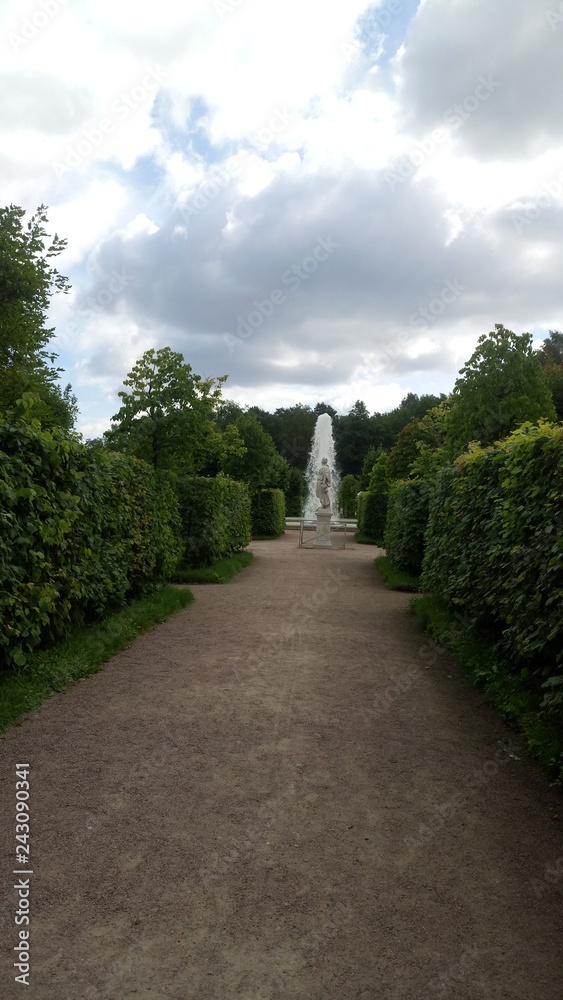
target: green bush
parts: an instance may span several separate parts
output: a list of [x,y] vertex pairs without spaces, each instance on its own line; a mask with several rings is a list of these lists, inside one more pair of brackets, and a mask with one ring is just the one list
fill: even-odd
[[387,514],[384,536],[384,547],[394,568],[419,576],[421,572],[424,552],[424,534],[427,526],[429,513],[428,485],[420,479],[395,482],[391,485],[388,499]]
[[563,426],[541,422],[537,425],[525,424],[507,438],[485,449],[476,446],[439,473],[431,504],[423,571],[423,583],[480,628],[488,630],[515,670],[538,671],[546,678],[546,700],[558,707],[563,706]]
[[149,589],[162,579],[179,548],[174,535],[174,518],[158,488],[154,471],[143,462],[99,449],[85,447],[75,436],[59,429],[45,430],[24,422],[0,423],[0,581],[0,664],[24,665],[29,651],[65,637],[70,629],[100,616],[105,610]]
[[177,485],[184,550],[184,560],[191,567],[207,566],[216,560],[245,547],[251,539],[250,497],[247,485],[220,474],[215,477],[186,477],[180,480]]
[[307,485],[305,477],[301,470],[291,467],[289,471],[288,485],[285,490],[286,516],[291,517],[302,517],[307,493]]
[[352,518],[356,516],[357,504],[357,498],[359,490],[359,481],[352,475],[347,475],[341,481],[338,493],[338,499],[341,512],[345,518]]
[[277,489],[263,489],[255,492],[252,498],[252,536],[262,536],[277,537],[283,534],[285,530],[285,500],[283,492]]
[[358,524],[358,532],[373,540],[382,546],[386,520],[388,493],[387,468],[387,457],[386,453],[382,453],[374,464],[370,477],[370,485],[368,491],[361,493],[357,498],[356,504]]
[[359,494],[356,499],[356,511],[358,532],[363,533],[364,531],[364,525],[366,504],[368,493],[365,491]]

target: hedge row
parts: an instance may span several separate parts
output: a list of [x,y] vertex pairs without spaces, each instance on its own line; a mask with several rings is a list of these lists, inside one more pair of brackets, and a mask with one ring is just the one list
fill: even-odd
[[489,448],[475,448],[440,472],[431,503],[423,570],[423,583],[497,638],[498,644],[518,670],[528,666],[552,677],[550,682],[563,694],[563,507],[563,426],[542,422],[538,425],[525,424],[509,437]]
[[285,532],[285,500],[283,492],[278,489],[263,489],[255,492],[252,499],[252,532],[254,536],[263,536],[278,537]]
[[84,446],[74,437],[60,430],[41,430],[26,423],[0,423],[0,651],[0,665],[24,665],[27,653],[37,647],[60,639],[74,627],[101,615],[105,610],[143,592],[167,577],[180,552],[179,519],[175,496],[169,484],[156,478],[154,470],[139,460]]
[[181,520],[185,563],[194,568],[209,565],[217,559],[244,548],[251,540],[250,494],[246,485],[220,474],[216,478],[187,477],[179,482],[177,486]]
[[387,514],[384,537],[384,546],[393,566],[397,569],[404,570],[417,576],[421,574],[424,551],[424,537],[429,515],[429,505],[428,486],[422,479],[395,482],[391,485],[388,500]]
[[382,545],[386,520],[387,505],[388,499],[387,494],[368,492],[359,493],[357,500],[357,525],[358,531]]

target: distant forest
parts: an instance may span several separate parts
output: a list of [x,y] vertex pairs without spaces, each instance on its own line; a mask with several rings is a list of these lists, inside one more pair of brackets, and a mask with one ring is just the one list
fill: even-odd
[[424,417],[427,412],[437,406],[446,396],[425,395],[419,396],[413,393],[408,393],[397,408],[389,412],[370,414],[364,402],[358,400],[347,415],[340,415],[328,404],[320,402],[313,407],[302,404],[277,409],[273,414],[255,406],[244,410],[237,404],[226,399],[216,410],[216,420],[221,429],[237,422],[244,412],[255,415],[262,427],[273,439],[279,453],[292,466],[305,472],[317,417],[324,412],[329,413],[333,420],[333,431],[339,468],[342,475],[361,476],[367,463],[370,472],[374,462],[376,453],[381,449],[388,451],[393,447],[400,432],[411,420]]

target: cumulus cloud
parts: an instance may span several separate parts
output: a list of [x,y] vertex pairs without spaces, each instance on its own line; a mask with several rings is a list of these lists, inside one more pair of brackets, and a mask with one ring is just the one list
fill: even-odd
[[0,168],[6,198],[32,210],[41,200],[49,205],[53,227],[70,241],[60,266],[73,280],[73,294],[52,304],[60,354],[84,408],[84,424],[94,428],[114,413],[121,380],[145,348],[171,344],[203,375],[229,374],[229,392],[238,400],[280,405],[323,398],[344,409],[362,396],[374,410],[397,404],[404,392],[448,389],[479,336],[500,321],[517,330],[561,327],[560,262],[563,194],[563,127],[557,104],[563,67],[558,55],[562,32],[532,0],[477,4],[472,0],[351,0],[347,5],[290,1],[265,5],[257,0],[199,0],[183,8],[164,0],[157,11],[126,2],[84,0],[80,7],[53,0],[57,11],[39,28],[32,17],[30,37],[14,46],[12,34],[21,33],[24,16],[15,1],[4,8],[4,64],[0,93],[10,94],[0,118],[8,140]]

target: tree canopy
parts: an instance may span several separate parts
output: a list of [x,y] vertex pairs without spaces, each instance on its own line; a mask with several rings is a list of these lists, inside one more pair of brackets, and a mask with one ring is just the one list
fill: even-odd
[[63,393],[58,383],[58,370],[54,365],[56,355],[47,346],[55,331],[45,324],[51,296],[58,292],[67,293],[70,287],[68,280],[52,265],[52,259],[63,251],[67,241],[55,235],[50,237],[43,226],[47,223],[47,209],[42,204],[25,223],[25,210],[15,205],[0,208],[0,408],[11,409],[25,392],[37,395],[33,414],[44,422],[58,425],[68,429],[73,425],[76,408],[76,402],[69,385]]
[[453,405],[450,417],[449,434],[456,453],[464,450],[469,442],[476,441],[484,445],[489,444],[505,436],[525,421],[536,421],[540,418],[555,419],[555,410],[547,381],[537,356],[532,347],[532,337],[529,333],[516,334],[495,323],[495,330],[479,338],[477,348],[467,363],[461,370],[453,391]]

